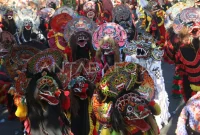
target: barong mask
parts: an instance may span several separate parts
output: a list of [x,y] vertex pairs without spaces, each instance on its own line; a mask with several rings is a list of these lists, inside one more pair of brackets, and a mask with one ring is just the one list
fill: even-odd
[[178,13],[179,13],[184,9],[189,7],[190,5],[187,4],[183,2],[179,2],[175,4],[166,11],[164,23],[165,28],[168,29],[171,27],[172,27],[173,22]]
[[95,23],[88,18],[83,16],[82,16],[75,18],[68,22],[66,26],[65,25],[64,34],[65,41],[70,43],[70,46],[72,50],[72,56],[74,61],[81,58],[85,58],[89,59],[93,58],[95,54],[94,50],[92,46],[92,37],[91,37],[96,28],[97,27]]
[[114,22],[120,25],[126,30],[127,34],[129,40],[132,40],[135,36],[135,28],[132,21],[132,15],[130,10],[128,6],[124,5],[120,5],[116,6],[113,10],[112,16],[113,18],[113,22]]
[[155,41],[154,41],[152,36],[146,33],[143,35],[138,36],[138,40],[137,41],[133,41],[128,45],[124,48],[124,50],[125,54],[130,55],[136,55],[137,58],[145,58],[143,59],[153,58],[155,60],[161,60],[163,55],[164,55],[164,53],[160,48],[156,46]]
[[89,40],[88,34],[85,32],[80,32],[75,35],[77,40],[76,39],[76,44],[77,44],[81,47],[85,47],[85,46]]
[[123,48],[127,43],[127,36],[126,32],[123,28],[123,27],[115,23],[105,23],[101,25],[95,30],[95,31],[93,35],[93,46],[95,50],[99,49],[100,47],[99,41],[105,37],[109,37],[115,40],[116,43],[118,44],[119,48]]
[[[155,92],[153,79],[150,76],[147,71],[137,64],[123,62],[116,65],[117,66],[112,66],[106,73],[100,82],[97,86],[97,94],[94,94],[92,100],[92,104],[95,116],[100,123],[105,127],[109,128],[111,126],[117,131],[115,124],[119,128],[118,126],[123,125],[122,121],[117,123],[114,121],[123,118],[123,120],[127,126],[128,130],[133,131],[131,130],[136,129],[139,131],[141,125],[143,131],[147,130],[151,127],[144,121],[140,119],[146,119],[151,112],[148,108],[148,101],[154,100]],[[138,95],[134,93],[127,94],[127,93],[135,91]],[[138,124],[138,128],[130,128],[136,126]],[[136,123],[135,121],[143,123],[142,124]],[[124,127],[119,127],[122,128]]]
[[88,20],[88,18],[81,16],[82,17],[71,19],[73,20],[69,21],[65,28],[64,33],[65,40],[68,42],[70,39],[72,35],[76,36],[76,42],[80,47],[84,47],[86,43],[89,39],[88,34],[92,34],[96,28],[96,26],[93,21]]
[[4,15],[8,20],[12,20],[14,15],[13,11],[11,10],[7,10],[6,14]]
[[198,8],[190,7],[192,8],[187,8],[181,11],[182,12],[178,14],[174,20],[173,25],[174,32],[177,34],[184,34],[182,35],[186,34],[186,36],[189,32],[191,38],[198,38],[200,35],[200,9]]
[[[115,104],[115,110],[116,108],[119,114],[120,112],[120,114],[119,118],[121,116],[126,126],[126,129],[129,133],[134,134],[138,132],[139,131],[145,132],[151,129],[152,127],[151,122],[147,122],[145,119],[150,116],[151,118],[152,112],[149,108],[149,102],[148,102],[137,93],[130,92],[132,93],[125,94],[117,99],[116,103]],[[155,126],[154,124],[153,126]]]
[[99,45],[100,43],[100,47],[103,53],[103,55],[110,55],[114,53],[115,53],[115,49],[118,48],[116,43],[115,43],[114,39],[111,38],[107,36],[105,36],[101,41],[100,39]]
[[115,104],[115,106],[122,115],[126,123],[129,125],[134,124],[132,123],[137,124],[133,122],[135,121],[133,120],[138,120],[146,118],[151,112],[150,111],[147,107],[146,105],[146,101],[138,95],[134,93],[129,93],[122,96],[123,97],[118,98]]
[[48,76],[47,76],[45,72],[42,72],[43,76],[39,79],[37,80],[36,85],[36,90],[34,94],[34,96],[35,98],[40,100],[44,100],[50,104],[51,105],[57,105],[59,102],[58,96],[59,97],[61,93],[61,92],[58,88],[58,84],[56,82],[52,77]]
[[90,1],[86,2],[83,6],[83,10],[85,14],[85,16],[92,20],[95,18],[96,18],[97,14],[96,9],[96,5],[94,1]]
[[[118,96],[118,95],[124,91],[129,91],[131,87],[132,87],[136,84],[137,80],[137,65],[133,64],[122,63],[120,66],[115,69],[113,68],[112,70],[108,70],[100,82],[99,87],[99,88],[104,96],[109,97],[114,97],[114,98]],[[125,68],[123,69],[122,65],[124,65]]]
[[[139,58],[148,58],[150,54],[151,49],[151,45],[153,37],[151,35],[146,33],[147,34],[141,35],[138,36],[138,40],[136,41],[132,41],[132,43],[131,43],[126,47],[124,48],[124,52],[128,54],[132,53],[136,54],[136,57]],[[130,47],[130,51],[129,49]]]
[[62,91],[59,88],[59,86],[57,82],[52,76],[48,75],[48,72],[52,72],[56,73],[59,69],[60,70],[62,63],[65,58],[65,56],[59,50],[51,49],[46,49],[46,50],[36,54],[28,61],[27,66],[27,74],[28,76],[32,76],[40,74],[41,76],[36,82],[36,90],[34,93],[34,98],[47,101],[50,105],[57,105],[59,102],[59,97]]
[[88,85],[89,87],[88,83],[85,82],[87,81],[85,77],[81,76],[77,76],[79,77],[74,78],[70,81],[68,85],[68,89],[72,90],[74,93],[74,95],[78,96],[81,100],[87,99],[88,96],[87,95]]

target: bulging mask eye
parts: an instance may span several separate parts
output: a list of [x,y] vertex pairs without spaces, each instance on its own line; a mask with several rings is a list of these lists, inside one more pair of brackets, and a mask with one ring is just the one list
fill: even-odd
[[133,107],[129,105],[127,108],[127,113],[131,113],[133,111]]
[[117,79],[115,79],[115,82],[118,83],[120,81]]

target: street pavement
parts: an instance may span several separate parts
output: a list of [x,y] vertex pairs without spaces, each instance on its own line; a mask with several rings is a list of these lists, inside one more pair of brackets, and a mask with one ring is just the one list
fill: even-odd
[[[165,81],[165,87],[167,92],[169,96],[169,100],[170,102],[169,107],[169,111],[171,115],[168,125],[165,125],[163,129],[161,131],[161,135],[175,135],[175,131],[178,117],[182,108],[184,104],[182,100],[183,99],[175,99],[171,96],[172,84],[174,72],[174,66],[166,63],[162,63],[162,67]],[[10,121],[7,119],[7,115],[8,115],[6,110],[0,106],[0,135],[22,135],[20,132],[21,126],[19,121],[18,120]]]

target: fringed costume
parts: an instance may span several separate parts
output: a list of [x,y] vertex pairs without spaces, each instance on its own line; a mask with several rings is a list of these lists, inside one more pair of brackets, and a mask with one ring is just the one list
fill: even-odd
[[[199,69],[198,71],[199,63],[198,55],[199,45],[199,31],[197,27],[199,26],[199,8],[189,7],[190,5],[180,3],[176,3],[178,4],[173,8],[168,10],[174,10],[177,8],[181,8],[184,10],[175,10],[178,11],[174,13],[171,18],[173,20],[170,20],[168,16],[166,26],[169,30],[169,37],[166,44],[166,57],[169,61],[170,56],[172,57],[171,61],[174,61],[176,68],[176,73],[181,76],[182,81],[180,81],[180,84],[182,89],[182,93],[184,96],[185,101],[186,101],[194,94],[198,91],[199,81]],[[192,17],[191,13],[195,14],[195,17]],[[174,14],[175,17],[173,17]],[[181,6],[176,6],[179,5]],[[192,22],[191,24],[189,23]]]
[[[170,64],[176,64],[176,60],[175,55],[176,57],[176,52],[177,52],[180,45],[180,41],[177,34],[175,33],[174,32],[172,27],[173,21],[178,13],[182,11],[184,9],[189,7],[191,6],[183,2],[179,2],[175,4],[166,11],[165,23],[165,27],[167,31],[165,40],[166,39],[164,47],[165,52],[164,55],[164,60]],[[182,97],[182,94],[184,94],[183,90],[182,79],[180,75],[179,75],[177,71],[175,71],[174,79],[173,84],[174,84],[173,87],[172,93],[173,97],[177,98]]]

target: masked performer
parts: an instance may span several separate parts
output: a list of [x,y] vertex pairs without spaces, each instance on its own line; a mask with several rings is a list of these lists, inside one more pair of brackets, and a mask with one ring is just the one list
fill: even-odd
[[16,26],[14,18],[14,11],[10,9],[11,10],[7,9],[6,14],[4,16],[3,23],[2,21],[3,25],[4,25],[3,30],[7,31],[14,35],[15,34],[16,34],[17,27]]
[[33,40],[31,39],[31,35],[33,32],[37,34],[38,40],[45,40],[44,36],[42,35],[40,29],[39,31],[39,26],[40,22],[39,17],[34,10],[30,7],[28,7],[18,10],[17,16],[15,18],[16,24],[19,31],[19,37],[20,41],[18,41],[20,44],[26,42]]
[[[182,78],[182,84],[184,96],[185,101],[186,101],[194,94],[198,91],[199,83],[199,69],[198,71],[199,63],[198,55],[199,45],[199,28],[198,30],[199,23],[199,19],[197,19],[199,16],[199,10],[198,8],[190,7],[192,8],[187,8],[183,10],[178,14],[174,20],[173,25],[173,29],[174,33],[178,35],[179,39],[179,46],[175,46],[178,48],[175,57],[176,70],[178,73]],[[197,18],[193,18],[192,15],[188,12],[195,14]]]
[[3,24],[2,30],[10,32],[13,36],[14,35],[15,38],[18,44],[19,44],[19,35],[17,30],[17,26],[15,20],[16,12],[14,12],[14,10],[8,8],[4,9],[7,11],[4,13],[4,17],[2,17],[2,26]]
[[[28,135],[33,134],[40,134],[44,135],[48,134],[61,135],[65,134],[66,135],[70,135],[71,133],[70,127],[70,123],[65,116],[65,112],[69,109],[70,105],[69,92],[62,89],[62,84],[58,78],[55,72],[59,71],[59,66],[61,66],[64,59],[65,58],[59,50],[48,49],[34,56],[28,61],[27,66],[27,72],[21,72],[17,78],[16,87],[15,97],[14,98],[17,109],[15,113],[17,117],[23,120],[24,125],[24,129]],[[23,80],[23,85],[21,84]]]
[[200,104],[200,92],[196,92],[198,93],[196,94],[189,99],[185,107],[183,108],[181,113],[178,119],[177,127],[176,131],[176,135],[196,135],[200,134]]
[[93,46],[96,51],[97,49],[96,56],[96,61],[98,62],[106,68],[109,66],[113,66],[116,63],[121,61],[121,58],[120,51],[127,43],[127,35],[125,30],[119,25],[115,23],[105,23],[101,25],[96,30],[93,35]]
[[18,70],[25,71],[26,64],[29,59],[34,55],[39,52],[39,50],[33,47],[27,46],[16,46],[18,47],[13,47],[10,53],[9,52],[9,56],[5,61],[5,63],[6,69],[12,81],[12,85],[9,90],[8,93],[9,102],[8,103],[8,108],[10,115],[9,117],[14,118],[15,116],[16,106],[14,104],[14,99],[13,101],[14,93],[15,89],[16,91],[15,82],[15,77],[17,77],[17,72]]
[[94,84],[100,81],[101,77],[99,74],[100,68],[98,67],[98,63],[93,62],[87,59],[82,58],[72,63],[65,63],[63,72],[60,72],[59,77],[62,80],[64,88],[69,89],[71,94],[70,99],[71,97],[71,108],[70,106],[71,113],[70,117],[71,123],[72,132],[76,135],[96,135],[98,132],[98,125],[95,120],[93,116],[91,104],[91,99],[95,88]]
[[[175,18],[177,14],[181,12],[184,9],[189,7],[191,6],[183,2],[179,2],[175,4],[166,11],[165,24],[166,32],[166,39],[164,47],[165,54],[164,52],[164,57],[163,57],[166,62],[170,64],[175,64],[176,67],[176,60],[175,55],[176,57],[176,52],[177,52],[181,44],[180,40],[178,36],[173,30],[172,25]],[[182,97],[182,93],[183,87],[182,82],[183,84],[181,76],[179,75],[177,71],[175,71],[174,79],[173,84],[172,96],[175,98],[179,98]]]
[[[107,11],[109,10],[104,10],[103,8],[103,3],[98,1],[94,2],[95,1],[89,1],[87,2],[83,5],[83,9],[82,14],[95,22],[97,23],[95,24],[101,24],[103,20],[102,21],[103,17],[106,17],[107,19],[105,20],[110,21],[109,19],[111,15],[111,12]],[[104,11],[108,12],[107,13],[106,16]]]
[[146,70],[137,64],[131,63],[118,63],[118,65],[110,68],[106,73],[102,79],[97,87],[97,92],[92,99],[92,103],[93,109],[95,116],[102,126],[100,135],[106,135],[110,134],[117,135],[122,133],[128,135],[140,134],[138,135],[146,134],[150,134],[154,135],[159,134],[159,131],[153,115],[158,115],[160,112],[160,108],[153,100],[155,92],[154,85],[153,81]]
[[[194,94],[198,91],[200,90],[199,88],[200,82],[199,83],[200,73],[198,69],[199,65],[199,59],[198,55],[200,47],[199,39],[200,35],[199,26],[200,22],[199,17],[200,16],[199,12],[199,8],[195,8],[191,7],[193,8],[189,8],[182,10],[182,11],[176,18],[174,21],[174,25],[173,26],[174,32],[178,34],[182,43],[182,45],[179,49],[176,56],[177,64],[177,69],[179,73],[183,76],[183,82],[184,92],[187,100]],[[190,12],[196,15],[196,18],[193,18]],[[178,21],[182,22],[184,24],[180,24]],[[181,30],[178,28],[182,27],[182,29]]]
[[72,57],[73,61],[75,61],[81,58],[93,59],[94,61],[95,54],[95,50],[93,49],[92,42],[92,35],[96,28],[96,24],[92,21],[87,18],[88,17],[86,17],[82,16],[75,18],[68,22],[66,26],[65,27],[64,33],[64,37],[67,43],[68,41],[72,50]]
[[148,71],[152,78],[154,82],[156,90],[157,90],[156,98],[154,99],[157,103],[163,107],[160,115],[158,116],[156,116],[156,120],[159,127],[161,130],[163,122],[164,123],[167,124],[170,116],[168,109],[169,103],[168,95],[165,89],[165,87],[163,75],[161,65],[161,61],[164,54],[164,51],[157,47],[152,35],[148,33],[144,33],[143,35],[138,36],[138,40],[136,41],[134,41],[126,46],[123,51],[126,55],[126,59],[124,59],[128,62],[133,62],[138,64],[146,68],[147,72]]
[[132,15],[132,13],[129,7],[125,5],[120,5],[116,6],[114,9],[113,7],[112,19],[113,17],[113,22],[114,22],[120,25],[125,29],[127,33],[127,37],[129,42],[135,38],[136,38],[136,31],[133,20]]

